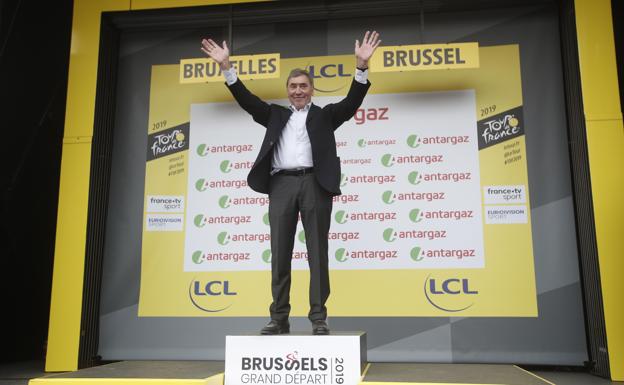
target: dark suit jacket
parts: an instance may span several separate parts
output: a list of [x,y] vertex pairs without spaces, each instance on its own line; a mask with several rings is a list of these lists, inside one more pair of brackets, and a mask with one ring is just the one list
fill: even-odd
[[[307,132],[311,143],[315,177],[321,186],[332,195],[341,195],[340,184],[341,173],[340,160],[337,156],[334,132],[340,125],[352,117],[361,104],[371,83],[363,84],[353,80],[347,96],[339,102],[330,104],[322,108],[312,104],[308,113],[306,121]],[[273,149],[289,119],[292,112],[289,108],[273,104],[267,104],[249,91],[239,79],[233,84],[228,87],[239,105],[252,116],[255,121],[267,128],[258,156],[247,178],[248,185],[255,191],[268,194]]]

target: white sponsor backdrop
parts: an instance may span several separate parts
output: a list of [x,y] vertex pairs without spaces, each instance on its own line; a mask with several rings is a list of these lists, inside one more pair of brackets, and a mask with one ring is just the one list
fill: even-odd
[[[482,210],[474,90],[368,95],[356,116],[336,131],[337,146],[342,165],[342,195],[334,200],[332,223],[329,236],[330,268],[335,269],[384,269],[479,268],[484,266]],[[185,271],[268,270],[270,257],[269,225],[264,221],[269,206],[266,196],[252,191],[246,184],[246,177],[259,149],[265,130],[233,102],[191,105],[190,161],[186,208]],[[299,221],[292,269],[307,269],[306,252],[302,225]],[[314,102],[321,106],[338,101],[340,97],[315,97]],[[287,105],[287,100],[277,100],[278,104]]]

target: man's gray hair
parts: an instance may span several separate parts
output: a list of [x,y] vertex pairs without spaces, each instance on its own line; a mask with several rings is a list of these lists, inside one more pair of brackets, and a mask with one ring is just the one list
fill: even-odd
[[302,76],[302,75],[307,77],[309,81],[311,86],[314,87],[314,81],[312,77],[308,71],[304,69],[298,68],[294,68],[296,69],[291,70],[287,79],[286,84],[288,86],[290,79],[295,77]]

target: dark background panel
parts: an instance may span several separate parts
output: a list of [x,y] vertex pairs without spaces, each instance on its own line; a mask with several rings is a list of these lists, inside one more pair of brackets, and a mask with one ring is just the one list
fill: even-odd
[[44,358],[48,326],[61,154],[64,122],[71,29],[72,1],[41,2],[24,0],[2,0],[0,4],[0,132],[2,136],[0,155],[3,170],[0,174],[0,288],[2,295],[2,327],[0,331],[0,362]]
[[[567,139],[557,4],[541,0],[524,6],[486,7],[482,2],[471,4],[449,1],[436,8],[428,1],[422,14],[412,5],[380,8],[376,2],[350,3],[358,12],[350,14],[343,2],[328,2],[316,7],[302,2],[295,23],[287,12],[293,3],[216,8],[213,15],[228,15],[234,21],[230,32],[228,17],[214,19],[204,29],[196,26],[202,12],[209,16],[208,8],[197,8],[193,14],[195,24],[191,27],[171,26],[158,30],[122,32],[114,150],[104,263],[99,354],[105,359],[222,359],[224,335],[255,331],[267,321],[262,317],[224,318],[137,318],[140,272],[142,211],[149,90],[149,73],[152,65],[178,63],[180,58],[199,57],[198,44],[202,37],[209,36],[219,41],[229,38],[235,54],[278,52],[284,57],[352,54],[354,41],[368,28],[380,31],[385,45],[477,41],[483,46],[518,44],[520,49],[528,164],[534,237],[534,252],[540,316],[536,318],[472,318],[462,319],[415,317],[333,317],[329,322],[335,330],[366,330],[369,334],[369,357],[377,361],[504,362],[562,365],[581,365],[587,358],[579,280]],[[292,321],[293,330],[308,330],[307,319],[295,317]],[[574,320],[561,329],[559,322],[563,319]],[[144,24],[155,13],[142,14]],[[253,11],[261,15],[254,20],[250,15]],[[556,232],[543,232],[549,228],[558,228]],[[555,328],[559,333],[546,333]]]

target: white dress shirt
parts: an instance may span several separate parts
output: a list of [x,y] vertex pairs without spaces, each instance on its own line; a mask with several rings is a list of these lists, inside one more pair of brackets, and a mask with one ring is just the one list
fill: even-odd
[[[274,148],[272,162],[272,174],[280,170],[287,169],[299,169],[313,167],[312,150],[306,126],[306,120],[311,104],[310,102],[299,111],[291,104],[289,108],[293,111]],[[222,72],[228,85],[234,84],[237,80],[237,74],[234,66],[229,69]],[[363,84],[367,83],[368,70],[363,70],[357,69],[354,77],[356,81]]]

